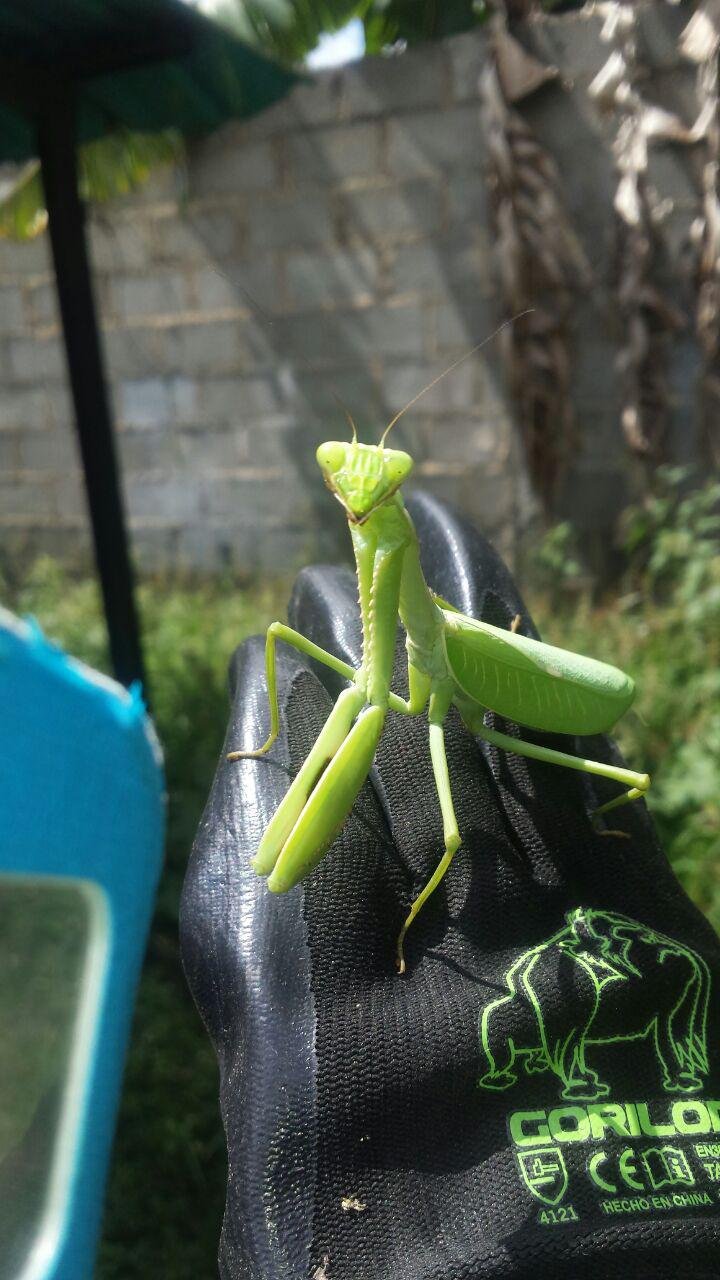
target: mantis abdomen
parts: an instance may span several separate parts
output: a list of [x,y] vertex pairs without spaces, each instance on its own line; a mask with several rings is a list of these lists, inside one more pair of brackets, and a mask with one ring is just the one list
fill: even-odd
[[633,680],[618,668],[495,627],[454,612],[444,612],[446,626],[445,645],[452,674],[462,691],[476,702],[522,725],[543,731],[585,735],[609,731],[634,700],[635,688]]

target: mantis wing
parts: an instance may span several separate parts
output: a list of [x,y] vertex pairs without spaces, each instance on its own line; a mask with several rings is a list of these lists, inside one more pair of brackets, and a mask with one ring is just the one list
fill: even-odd
[[610,729],[631,705],[635,692],[634,680],[617,668],[478,621],[457,612],[443,609],[446,624],[445,637],[447,656],[453,677],[463,692],[480,704],[522,725],[544,731],[583,735],[604,732]]

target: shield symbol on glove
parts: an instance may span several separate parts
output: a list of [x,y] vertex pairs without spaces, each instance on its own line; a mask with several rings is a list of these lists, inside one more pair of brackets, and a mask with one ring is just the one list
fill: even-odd
[[557,1206],[567,1190],[568,1182],[568,1175],[562,1152],[559,1148],[551,1146],[517,1154],[521,1174],[527,1188],[535,1198],[550,1206]]

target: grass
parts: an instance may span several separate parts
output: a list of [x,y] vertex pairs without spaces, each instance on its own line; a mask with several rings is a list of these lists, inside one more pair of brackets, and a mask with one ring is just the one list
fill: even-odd
[[[226,665],[234,646],[284,611],[288,584],[242,590],[230,583],[189,584],[146,582],[140,592],[148,671],[158,729],[165,749],[170,801],[167,857],[137,1009],[110,1182],[98,1280],[130,1280],[162,1275],[170,1280],[209,1280],[213,1276],[223,1205],[225,1169],[214,1057],[184,983],[177,944],[178,903],[185,864],[217,760],[227,716]],[[600,604],[570,589],[576,569],[569,553],[554,533],[545,550],[550,572],[543,587],[542,555],[534,571],[537,586],[528,599],[546,640],[617,663],[637,677],[638,707],[623,720],[618,736],[630,764],[654,773],[650,802],[670,857],[692,896],[720,928],[720,817],[718,778],[720,771],[720,559],[714,531],[708,542],[701,512],[680,512],[675,523],[699,525],[688,546],[672,542],[674,523],[666,511],[658,516],[661,532],[640,520],[634,567],[619,597]],[[18,612],[35,614],[48,634],[97,667],[108,669],[99,598],[94,583],[69,579],[55,563],[45,560],[6,599]],[[654,566],[652,558],[667,533],[671,541]]]
[[[178,905],[186,861],[216,765],[227,718],[226,666],[230,653],[245,636],[259,631],[286,606],[287,586],[242,591],[224,584],[171,586],[147,581],[139,591],[147,666],[155,719],[165,752],[169,799],[167,854],[137,1006],[114,1153],[97,1274],[98,1280],[143,1280],[155,1276],[176,1280],[208,1280],[216,1274],[216,1255],[224,1202],[225,1155],[217,1102],[217,1076],[214,1056],[183,979],[177,938]],[[36,616],[46,633],[78,657],[105,671],[109,669],[99,595],[93,580],[73,581],[51,560],[41,560],[20,587],[3,595],[15,612]]]

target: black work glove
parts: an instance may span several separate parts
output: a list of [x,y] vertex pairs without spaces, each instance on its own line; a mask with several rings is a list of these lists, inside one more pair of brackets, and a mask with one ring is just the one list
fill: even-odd
[[[483,1277],[708,1277],[720,1277],[720,1081],[718,1070],[720,948],[714,933],[677,884],[640,802],[607,816],[627,837],[597,834],[589,816],[618,786],[499,751],[472,739],[452,711],[446,725],[449,769],[462,843],[453,866],[406,936],[407,976],[394,971],[395,940],[410,903],[441,858],[442,826],[429,755],[427,719],[389,716],[372,775],[334,847],[306,882],[286,895],[272,896],[248,865],[268,820],[311,746],[343,682],[279,645],[281,736],[268,759],[227,764],[224,750],[260,745],[268,730],[262,639],[243,644],[231,664],[232,714],[221,761],[193,853],[184,893],[182,929],[186,973],[219,1057],[221,1105],[229,1152],[227,1205],[219,1253],[223,1280],[473,1280]],[[408,503],[419,534],[430,587],[468,614],[507,627],[519,612],[525,634],[534,630],[508,572],[487,542],[434,500],[419,495]],[[314,568],[297,578],[289,622],[312,640],[356,665],[361,654],[355,580],[346,570]],[[617,759],[606,740],[535,739],[600,759]],[[395,689],[404,692],[404,653],[399,643]]]

